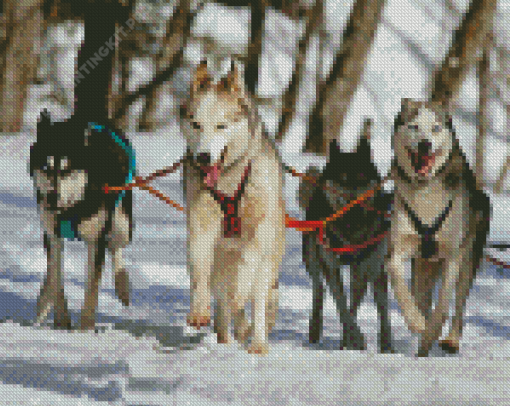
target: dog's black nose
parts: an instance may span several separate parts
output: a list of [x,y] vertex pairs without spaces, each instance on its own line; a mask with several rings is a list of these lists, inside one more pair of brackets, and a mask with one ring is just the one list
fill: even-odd
[[197,156],[197,160],[199,165],[204,166],[209,165],[211,161],[211,157],[209,153],[199,153]]
[[420,141],[418,144],[418,153],[421,155],[428,155],[432,148],[432,143],[427,141]]

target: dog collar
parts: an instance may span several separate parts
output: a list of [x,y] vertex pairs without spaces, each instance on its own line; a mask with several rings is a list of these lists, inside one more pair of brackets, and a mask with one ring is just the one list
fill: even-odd
[[226,238],[230,238],[241,233],[241,219],[238,215],[238,205],[242,197],[248,177],[251,171],[251,161],[246,166],[240,182],[233,196],[228,196],[224,193],[212,187],[206,185],[206,187],[209,191],[214,199],[219,203],[224,215],[223,225],[224,237]]
[[453,200],[449,200],[449,205],[444,209],[442,213],[430,227],[424,225],[414,211],[409,206],[405,200],[401,197],[404,207],[412,222],[416,230],[421,237],[420,250],[421,257],[427,259],[432,257],[437,251],[437,241],[435,241],[434,236],[443,224],[451,209],[452,208]]

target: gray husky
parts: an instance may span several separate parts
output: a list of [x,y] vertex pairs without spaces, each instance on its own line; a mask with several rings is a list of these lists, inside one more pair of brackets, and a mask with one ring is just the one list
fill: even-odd
[[81,329],[93,329],[95,325],[95,314],[98,301],[98,290],[107,247],[111,251],[115,276],[115,287],[117,295],[125,307],[129,305],[129,279],[122,260],[122,249],[130,242],[132,235],[132,191],[108,193],[103,192],[103,185],[122,186],[134,176],[134,153],[127,140],[119,132],[73,117],[68,122],[52,123],[48,112],[41,114],[37,129],[37,139],[30,150],[30,173],[36,190],[38,207],[44,232],[44,244],[47,255],[47,274],[38,299],[37,308],[37,323],[43,322],[53,308],[55,327],[70,328],[71,324],[63,288],[62,265],[63,239],[82,239],[88,244],[88,278],[85,291],[85,298],[81,316]]
[[[475,177],[470,168],[455,136],[450,115],[442,105],[405,99],[394,126],[393,145],[395,157],[391,172],[395,184],[395,200],[391,223],[390,243],[386,268],[390,275],[395,294],[409,328],[413,332],[422,334],[418,355],[426,357],[432,345],[440,336],[449,311],[449,303],[455,292],[455,312],[450,333],[447,338],[440,343],[443,349],[453,353],[458,352],[463,322],[463,312],[470,288],[480,263],[489,230],[490,210],[490,199],[477,187]],[[409,259],[412,264],[412,288],[410,293],[404,277],[404,262]],[[432,311],[432,292],[440,275],[442,280],[438,301]]]
[[[318,240],[317,232],[303,235],[303,258],[313,284],[313,309],[310,324],[310,342],[319,342],[322,329],[322,311],[324,295],[323,279],[325,280],[335,301],[343,327],[343,336],[341,348],[362,350],[366,348],[365,340],[356,322],[356,315],[367,288],[369,281],[373,283],[375,300],[380,320],[379,348],[381,352],[391,352],[391,327],[388,305],[388,282],[384,267],[384,259],[387,248],[386,237],[376,243],[378,237],[388,230],[389,224],[384,215],[391,203],[391,195],[379,192],[364,206],[355,206],[340,218],[327,224],[324,240],[331,246],[339,248],[355,245],[360,246],[371,240],[375,242],[353,252],[341,255],[328,251]],[[316,177],[315,181],[306,181],[301,184],[300,193],[300,204],[306,211],[306,220],[310,221],[323,220],[368,190],[373,188],[380,182],[380,178],[371,158],[371,151],[368,136],[370,122],[367,121],[363,135],[355,152],[351,153],[340,152],[335,140],[331,143],[329,160],[322,174],[314,167],[308,172],[309,178]],[[351,277],[351,305],[349,309],[343,290],[343,281],[340,269],[341,265],[350,265]]]

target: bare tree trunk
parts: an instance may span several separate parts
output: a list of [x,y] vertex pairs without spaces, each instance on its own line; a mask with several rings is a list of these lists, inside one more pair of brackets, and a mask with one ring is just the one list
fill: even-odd
[[487,49],[484,49],[482,60],[478,64],[477,68],[479,81],[479,103],[477,131],[476,150],[476,159],[475,172],[477,183],[477,187],[481,190],[484,184],[484,163],[485,143],[488,124],[487,121],[488,88],[489,84],[489,59]]
[[456,30],[452,45],[448,54],[444,61],[440,70],[435,74],[431,99],[436,102],[440,102],[444,104],[450,104],[454,95],[455,95],[460,87],[463,78],[468,69],[475,64],[480,55],[480,49],[483,49],[488,34],[492,33],[492,28],[493,18],[496,7],[497,0],[473,0],[468,12],[465,17],[460,27]]
[[265,21],[265,15],[268,4],[267,0],[251,0],[251,39],[248,51],[248,55],[245,72],[246,84],[251,94],[255,96],[258,82],[259,70],[259,62],[262,49],[262,40]]
[[4,7],[4,14],[3,33],[0,44],[0,65],[1,69],[0,78],[0,132],[17,132],[21,130],[23,124],[24,102],[26,98],[28,85],[33,82],[37,73],[39,49],[42,27],[42,8],[43,0],[5,0]]
[[[297,103],[298,93],[302,75],[305,68],[306,57],[306,53],[312,34],[318,30],[322,22],[323,14],[323,0],[316,0],[315,5],[310,9],[306,11],[305,15],[307,22],[304,36],[299,42],[295,69],[293,71],[292,78],[287,90],[283,97],[282,115],[279,123],[279,127],[275,139],[279,143],[288,129],[293,119]],[[322,40],[322,36],[320,36],[320,41]],[[322,60],[322,53],[320,57]]]
[[328,155],[329,142],[338,136],[343,124],[349,105],[362,76],[366,60],[380,19],[384,4],[384,0],[357,0],[353,8],[348,25],[344,33],[342,45],[335,58],[333,68],[326,81],[319,86],[319,96],[310,121],[309,137],[307,138],[305,151]]
[[[184,45],[185,37],[189,37],[190,33],[186,23],[190,11],[188,0],[180,0],[179,4],[173,16],[168,23],[166,37],[164,41],[162,54],[156,58],[156,74],[161,73],[166,67],[170,65],[174,57]],[[150,131],[153,127],[159,87],[155,87],[146,97],[147,103],[140,120],[139,127],[139,131]]]
[[[501,169],[499,177],[496,182],[494,188],[494,192],[497,194],[501,193],[504,183],[506,177],[510,166],[510,156],[507,152],[507,157],[505,162]],[[506,126],[507,138],[507,144],[510,143],[510,105],[506,105],[507,119]]]
[[[182,29],[182,45],[177,47],[179,35],[168,38],[168,45],[165,49],[162,62],[158,65],[159,71],[149,85],[142,86],[132,93],[123,92],[115,99],[115,110],[112,115],[112,119],[116,122],[122,118],[126,113],[130,105],[141,96],[147,96],[152,95],[156,88],[170,79],[178,67],[182,64],[185,47],[190,36],[191,25],[196,13],[191,13],[187,5],[184,13],[184,25]],[[125,69],[125,62],[123,60],[121,69]],[[126,89],[125,82],[122,83],[123,89]],[[183,0],[184,4],[190,3]]]

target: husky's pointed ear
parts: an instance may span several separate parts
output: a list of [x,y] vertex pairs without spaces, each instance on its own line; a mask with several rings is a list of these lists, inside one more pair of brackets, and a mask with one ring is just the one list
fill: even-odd
[[244,97],[244,93],[243,91],[244,87],[240,72],[238,67],[236,63],[232,59],[230,70],[226,77],[222,78],[218,86],[218,90],[232,94],[237,93],[239,97]]
[[192,81],[192,85],[191,89],[193,94],[195,94],[202,90],[205,90],[211,81],[211,79],[209,76],[207,68],[207,60],[201,61],[196,70],[195,76]]
[[450,111],[451,106],[448,101],[444,101],[438,100],[440,101],[432,100],[429,105],[430,107],[442,121],[445,126],[450,130],[453,130],[452,117]]
[[40,114],[37,125],[37,135],[38,139],[39,137],[47,135],[49,131],[51,123],[51,119],[50,114],[47,110],[48,109],[44,109]]

